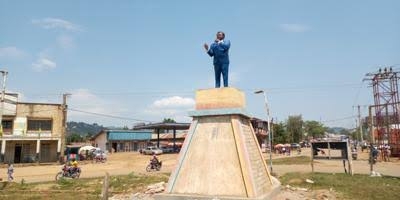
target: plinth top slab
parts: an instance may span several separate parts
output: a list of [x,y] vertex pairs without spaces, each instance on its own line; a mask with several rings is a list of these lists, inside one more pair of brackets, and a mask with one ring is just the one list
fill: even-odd
[[239,115],[243,116],[247,118],[251,118],[248,116],[250,116],[245,109],[241,108],[225,108],[221,109],[207,109],[192,111],[189,112],[189,116],[194,117],[210,116],[229,115]]
[[245,108],[245,96],[243,92],[235,88],[230,87],[226,87],[224,88],[219,88],[207,89],[197,90],[196,93],[196,110],[218,109],[231,108]]

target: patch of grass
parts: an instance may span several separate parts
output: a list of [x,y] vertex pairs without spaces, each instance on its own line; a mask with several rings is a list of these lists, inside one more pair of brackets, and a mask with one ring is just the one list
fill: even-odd
[[134,174],[132,173],[126,176],[118,176],[110,177],[110,192],[137,192],[144,189],[146,187],[151,184],[157,183],[160,182],[167,182],[169,177],[169,175],[161,174],[148,175],[144,175]]
[[[8,183],[0,192],[0,199],[8,199],[12,200],[16,199],[20,200],[61,199],[71,200],[82,199],[87,199],[92,200],[99,199],[103,185],[104,178],[89,178],[87,179],[61,179],[56,182],[30,183],[20,182],[22,183]],[[169,174],[137,174],[131,173],[130,175],[110,176],[109,193],[134,193],[143,191],[147,185],[164,181],[164,182],[168,181]]]
[[[295,157],[287,157],[283,158],[273,159],[273,164],[278,165],[301,165],[310,164],[311,160],[310,157],[306,156],[297,156]],[[269,160],[266,161],[269,162]]]
[[[280,178],[282,185],[288,185],[307,188],[314,190],[323,189],[333,189],[341,195],[343,199],[380,199],[391,200],[400,199],[400,178],[390,177],[371,177],[367,175],[357,175],[351,176],[347,174],[342,174],[314,173],[288,173]],[[304,180],[309,179],[315,182],[312,184],[308,183]]]

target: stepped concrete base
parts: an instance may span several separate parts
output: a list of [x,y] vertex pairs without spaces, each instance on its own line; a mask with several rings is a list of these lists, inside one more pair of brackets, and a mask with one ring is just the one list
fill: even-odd
[[199,90],[196,95],[196,106],[197,110],[191,113],[193,120],[182,148],[180,152],[177,165],[170,177],[168,183],[165,193],[156,196],[156,199],[231,199],[269,199],[279,192],[280,186],[279,181],[270,175],[267,165],[263,156],[253,128],[250,122],[250,118],[245,111],[245,101],[244,94],[240,91],[234,88],[218,88],[220,89]]
[[281,189],[281,185],[279,181],[276,178],[272,177],[274,183],[272,188],[270,192],[259,197],[255,198],[234,197],[228,196],[212,196],[198,195],[178,194],[170,194],[166,193],[158,194],[154,195],[154,198],[158,200],[268,200],[272,199],[280,193]]

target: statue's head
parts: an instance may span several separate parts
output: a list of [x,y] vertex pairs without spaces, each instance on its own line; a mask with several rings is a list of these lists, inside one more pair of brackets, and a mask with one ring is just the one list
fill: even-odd
[[225,33],[221,31],[218,31],[216,35],[217,37],[217,39],[222,40],[225,38]]

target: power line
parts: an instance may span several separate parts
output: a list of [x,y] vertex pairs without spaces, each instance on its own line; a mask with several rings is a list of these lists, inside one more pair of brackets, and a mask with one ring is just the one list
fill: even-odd
[[334,119],[321,121],[322,123],[326,123],[333,122],[342,121],[355,118],[357,116],[353,115],[351,116],[349,116],[341,118]]
[[[118,119],[134,121],[142,122],[155,123],[157,122],[155,121],[147,120],[143,119],[133,118],[120,116],[107,114],[94,112],[86,111],[72,108],[68,108],[68,110],[76,112],[78,112],[93,115],[111,118]],[[357,116],[353,115],[352,116],[348,116],[346,117],[333,119],[329,120],[324,120],[320,122],[322,123],[329,123],[333,122],[342,121],[354,118]],[[26,113],[30,113],[45,112],[57,110],[59,109],[57,108],[53,109],[51,109],[39,110],[23,112],[17,112],[21,114]],[[5,107],[5,110],[12,111],[14,110],[6,109]]]
[[356,105],[357,100],[358,102],[359,95],[364,84],[364,82],[362,82],[359,87],[356,93],[356,95],[353,102],[353,105]]
[[[357,87],[361,84],[359,83],[347,83],[347,84],[327,85],[310,86],[290,87],[286,87],[266,88],[261,88],[261,89],[268,92],[268,93],[279,94],[286,93],[313,92],[330,92],[326,89],[333,88],[331,89],[337,88],[341,88],[345,87],[346,89],[350,89],[359,88]],[[248,89],[243,90],[247,92],[252,92],[256,90],[256,89]],[[323,91],[318,91],[318,90],[322,90]],[[257,89],[258,91],[260,88]]]
[[[70,92],[72,96],[88,96],[92,95],[105,96],[146,96],[157,95],[161,96],[172,95],[193,95],[195,92],[195,90],[181,90],[177,91],[136,91],[114,92],[90,92],[86,94],[74,92]],[[317,89],[338,88],[343,87],[352,88],[352,86],[359,86],[359,83],[345,83],[343,84],[339,84],[327,85],[315,84],[319,86],[305,86],[283,87],[265,88],[266,91],[273,92],[285,92],[281,90],[290,90],[288,92],[296,92],[299,90],[313,90]],[[44,97],[51,96],[62,96],[62,93],[24,93],[24,95]],[[261,88],[248,88],[246,89],[242,89],[243,91],[252,92]]]
[[132,118],[119,116],[106,114],[102,113],[99,113],[87,111],[81,110],[70,108],[68,108],[68,110],[82,113],[93,115],[105,117],[119,119],[135,121],[142,122],[157,123],[154,121],[146,120],[142,119]]
[[297,87],[299,86],[289,87],[285,87],[269,88],[269,90],[278,90],[301,89],[320,89],[333,88],[342,87],[357,86],[360,84],[358,83],[345,83],[343,84],[324,85],[318,84],[311,86],[303,86]]
[[[70,108],[68,108],[68,110],[82,113],[94,115],[111,118],[119,119],[136,121],[143,122],[156,123],[156,121],[147,120],[134,118],[125,117],[100,113],[93,112],[81,110]],[[39,110],[22,112],[18,112],[18,114],[36,113],[41,112],[47,112],[57,110],[59,109],[57,108],[53,109],[51,109]],[[11,111],[15,111],[10,109],[4,108],[4,110]]]

